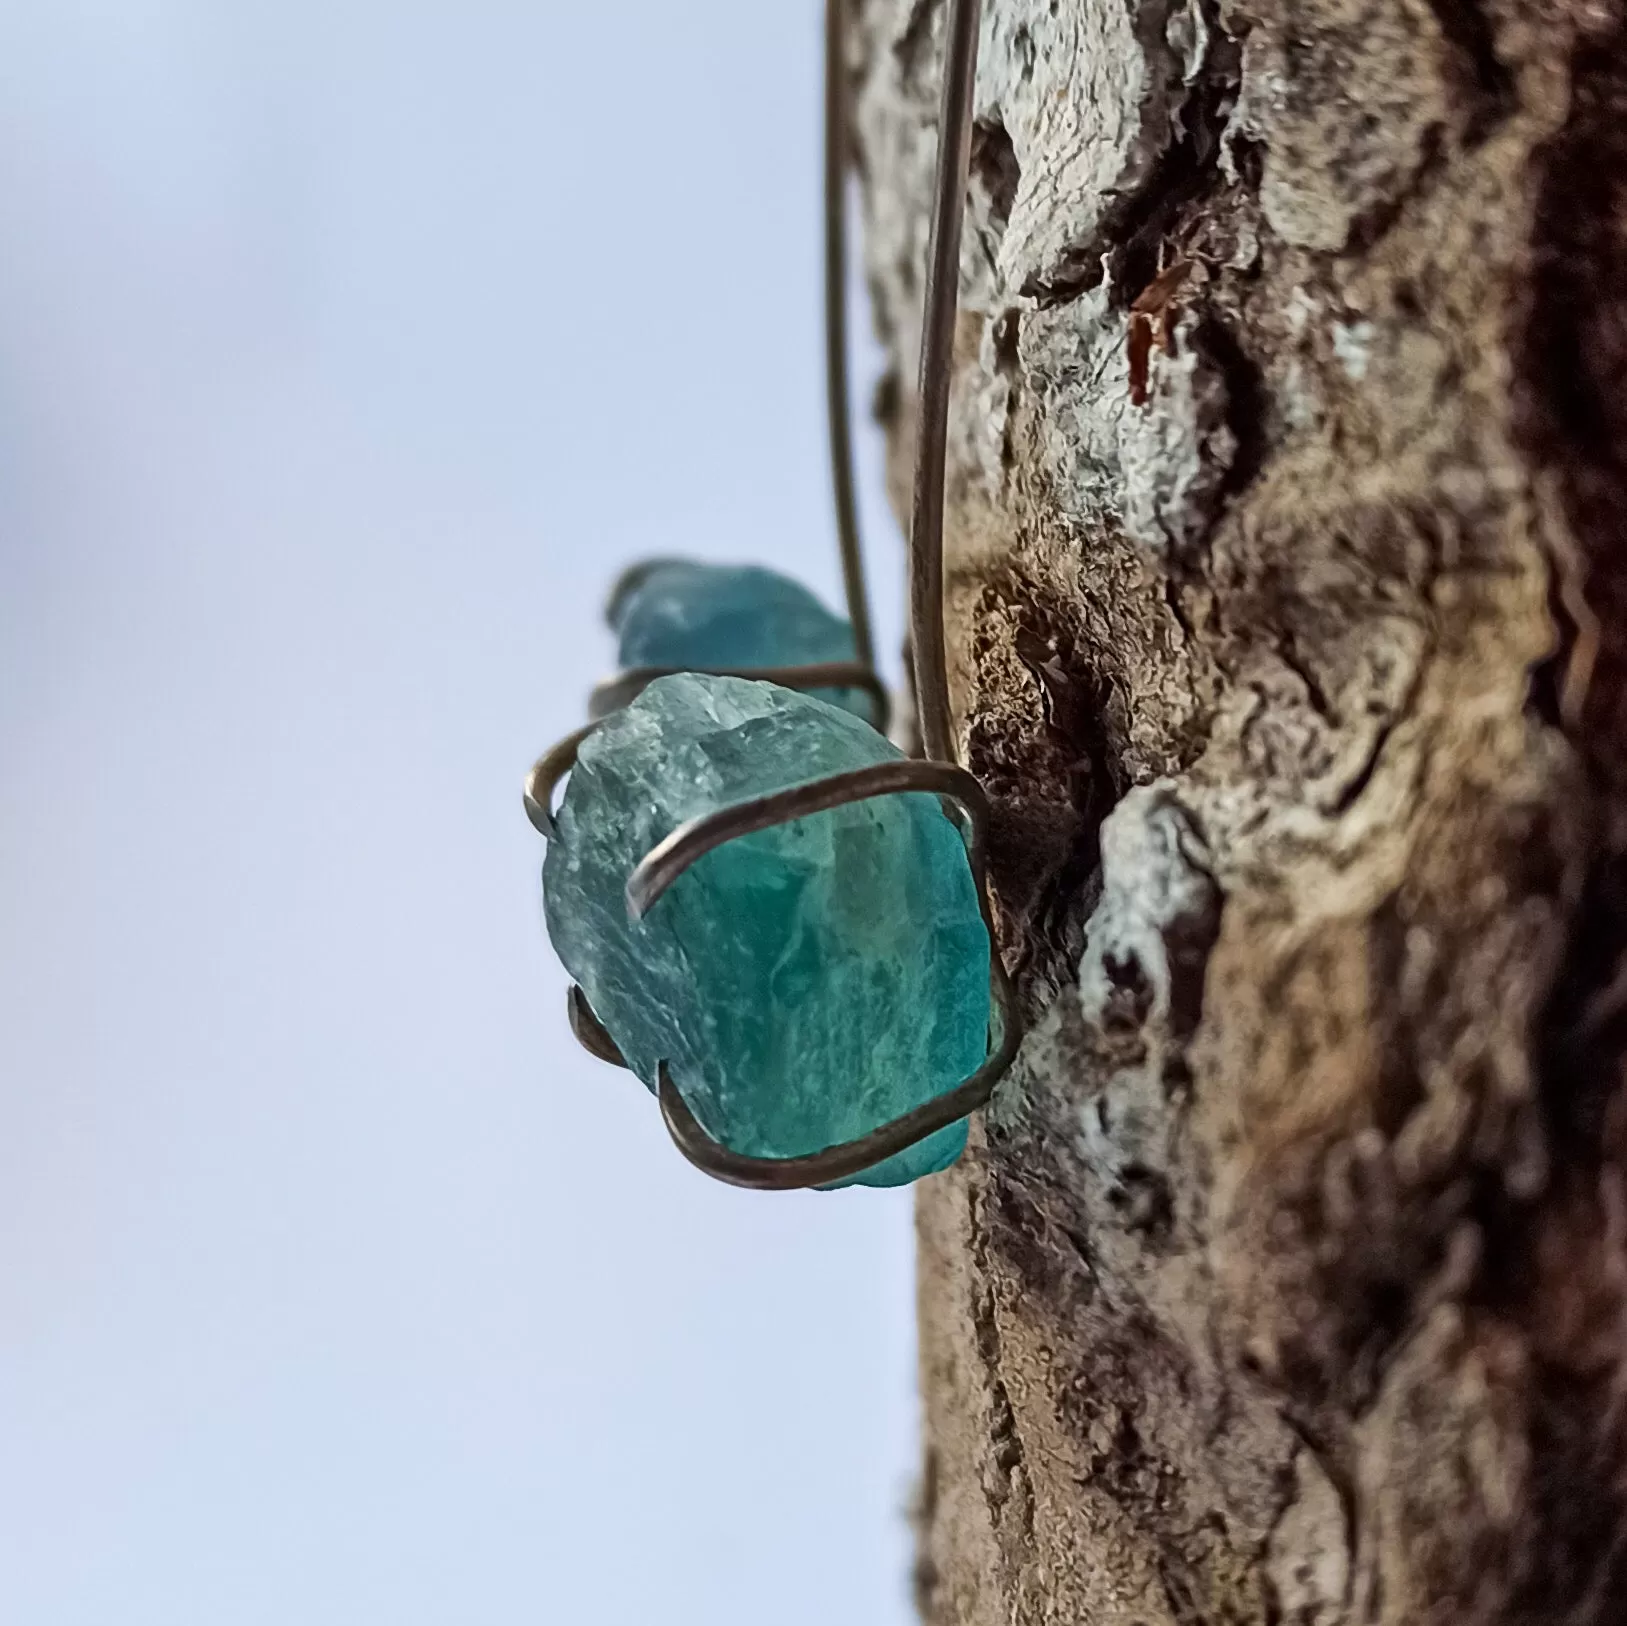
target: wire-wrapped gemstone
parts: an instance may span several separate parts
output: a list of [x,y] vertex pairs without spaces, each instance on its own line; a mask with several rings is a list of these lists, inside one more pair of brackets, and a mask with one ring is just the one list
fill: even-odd
[[[777,572],[756,566],[723,566],[683,560],[654,560],[636,567],[619,582],[606,612],[618,639],[620,664],[624,669],[667,668],[691,670],[783,668],[855,661],[855,641],[851,625],[825,608],[805,586]],[[873,702],[862,690],[844,688],[812,691],[870,721],[876,721]]]
[[[990,946],[962,836],[935,796],[912,794],[854,803],[734,839],[694,863],[639,923],[629,918],[626,883],[641,859],[684,821],[766,793],[897,758],[894,748],[856,717],[805,694],[737,679],[684,675],[661,679],[584,741],[559,812],[544,871],[548,924],[556,949],[632,1069],[654,1089],[662,1061],[700,1124],[726,1147],[758,1157],[793,1158],[857,1138],[956,1088],[987,1059],[990,1021]],[[900,1185],[952,1163],[966,1144],[962,1122],[865,1172],[859,1184]]]

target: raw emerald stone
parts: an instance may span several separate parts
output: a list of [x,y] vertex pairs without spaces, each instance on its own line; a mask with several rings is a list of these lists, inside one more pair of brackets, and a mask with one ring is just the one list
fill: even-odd
[[[586,740],[566,791],[544,868],[548,929],[558,953],[636,1074],[653,1088],[660,1060],[708,1133],[738,1152],[771,1157],[801,1156],[856,1138],[956,1087],[985,1059],[990,1015],[990,948],[962,838],[935,796],[914,793],[852,804],[729,842],[689,869],[639,924],[629,919],[624,886],[639,859],[682,822],[757,795],[898,757],[887,740],[854,716],[806,695],[750,680],[683,675],[659,680]],[[965,1124],[956,1124],[859,1177],[859,1183],[897,1186],[950,1165],[966,1145]]]
[[[637,567],[624,577],[609,606],[609,622],[619,637],[619,659],[623,668],[743,669],[783,667],[855,660],[855,647],[851,624],[828,611],[805,587],[787,577],[760,567],[719,566],[684,560],[661,560]],[[819,697],[874,722],[872,700],[861,689],[814,690]]]

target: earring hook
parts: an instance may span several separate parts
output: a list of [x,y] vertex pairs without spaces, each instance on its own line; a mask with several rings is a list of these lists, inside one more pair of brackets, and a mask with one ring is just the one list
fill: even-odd
[[925,289],[925,307],[920,362],[915,476],[910,549],[910,618],[917,707],[927,757],[953,763],[955,755],[947,676],[943,592],[943,562],[947,424],[958,300],[960,253],[969,170],[981,0],[951,0],[939,125],[939,141]]
[[826,19],[824,174],[825,284],[824,288],[828,433],[834,498],[845,593],[857,662],[874,671],[875,654],[857,509],[848,361],[847,252],[846,188],[850,113],[845,54],[848,0],[827,0]]
[[[732,1152],[711,1138],[692,1115],[662,1064],[658,1092],[666,1127],[685,1158],[719,1179],[761,1190],[831,1184],[850,1177],[982,1107],[1013,1060],[1022,1037],[1021,1011],[1001,960],[986,876],[987,800],[974,778],[956,766],[948,686],[943,591],[947,429],[959,287],[959,267],[969,173],[981,0],[950,0],[921,342],[914,487],[909,554],[911,648],[919,719],[927,760],[884,764],[806,784],[691,821],[647,853],[628,882],[628,904],[635,919],[653,906],[669,885],[704,853],[744,833],[877,795],[930,790],[958,809],[991,952],[990,1050],[983,1064],[952,1092],[858,1140],[798,1159],[760,1159]],[[827,408],[837,528],[856,662],[737,673],[800,687],[853,686],[886,703],[877,678],[855,492],[848,367],[846,183],[850,110],[845,55],[849,0],[827,0],[824,199]],[[543,755],[526,783],[526,809],[541,834],[553,838],[552,797],[598,722],[590,722]],[[578,987],[570,993],[571,1026],[580,1042],[603,1061],[627,1065]],[[663,670],[628,671],[595,692],[595,719],[629,702]],[[629,591],[650,567],[646,562],[624,577],[616,591]]]

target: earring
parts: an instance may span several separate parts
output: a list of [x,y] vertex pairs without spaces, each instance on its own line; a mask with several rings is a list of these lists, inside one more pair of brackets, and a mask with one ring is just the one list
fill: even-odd
[[[927,761],[908,761],[881,736],[886,696],[875,674],[854,505],[845,360],[845,2],[831,0],[827,11],[826,298],[832,463],[850,621],[844,625],[798,586],[772,572],[660,560],[634,567],[614,588],[608,610],[625,670],[593,695],[590,723],[541,758],[527,784],[527,811],[550,843],[543,877],[550,937],[577,982],[569,998],[573,1031],[597,1057],[632,1068],[657,1094],[670,1135],[688,1160],[717,1178],[759,1190],[903,1183],[949,1165],[966,1145],[965,1119],[986,1102],[1020,1042],[1019,1014],[996,945],[984,867],[988,804],[975,779],[952,762],[942,606],[943,489],[949,381],[976,58],[979,0],[952,0],[928,278],[911,551],[912,652]],[[568,774],[570,783],[556,818],[552,797]]]
[[661,559],[642,562],[627,570],[612,589],[605,616],[618,637],[619,675],[596,689],[590,701],[590,718],[599,719],[629,703],[657,678],[696,670],[753,678],[800,689],[857,714],[884,732],[888,721],[888,696],[868,659],[860,661],[853,625],[831,614],[807,588],[776,572],[756,566],[718,566],[691,561]]

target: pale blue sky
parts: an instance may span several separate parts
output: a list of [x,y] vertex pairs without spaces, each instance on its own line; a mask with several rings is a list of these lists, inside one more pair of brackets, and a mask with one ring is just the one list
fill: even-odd
[[[915,1457],[908,1195],[758,1198],[709,1184],[676,1159],[641,1088],[575,1051],[540,924],[539,845],[522,818],[517,785],[531,756],[572,723],[608,656],[597,604],[618,566],[647,550],[776,562],[835,596],[818,367],[818,0],[639,0],[615,8],[547,0],[0,0],[0,1620],[20,1626],[892,1626],[907,1619],[903,1506]],[[866,450],[883,628],[897,626],[897,540],[876,506],[874,448]]]

